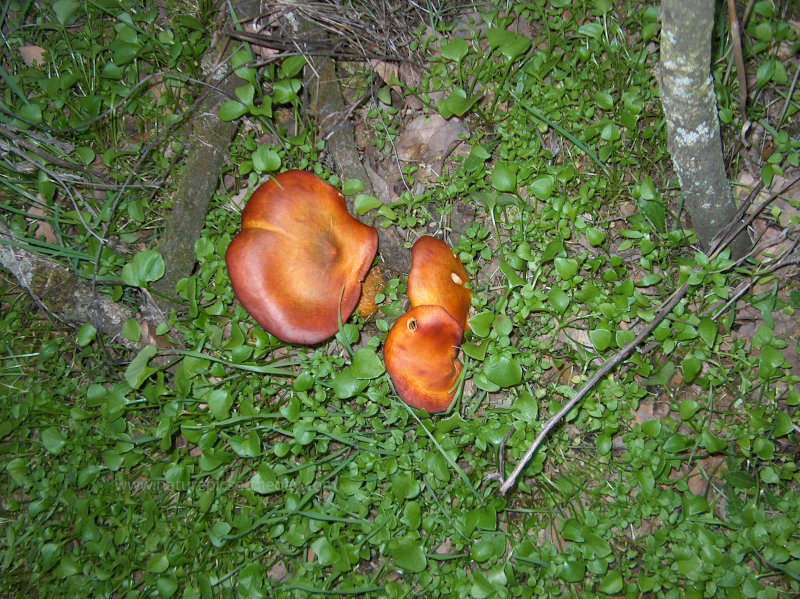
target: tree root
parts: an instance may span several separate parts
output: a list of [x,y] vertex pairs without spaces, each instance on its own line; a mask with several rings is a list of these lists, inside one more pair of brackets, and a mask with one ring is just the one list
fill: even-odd
[[[320,126],[331,131],[326,141],[327,148],[343,181],[350,179],[360,180],[364,186],[364,193],[377,197],[385,203],[386,199],[375,193],[368,174],[361,161],[361,157],[355,142],[355,128],[347,118],[343,96],[333,60],[327,57],[306,55],[305,86],[310,96],[309,112]],[[406,273],[410,270],[411,258],[402,233],[396,228],[385,228],[377,225],[379,240],[379,254],[390,271],[397,273]],[[287,14],[287,21],[297,37],[306,38],[324,35],[322,28],[299,13]],[[352,198],[347,198],[348,211],[365,224],[375,226],[374,217],[370,215],[361,216],[355,213]]]

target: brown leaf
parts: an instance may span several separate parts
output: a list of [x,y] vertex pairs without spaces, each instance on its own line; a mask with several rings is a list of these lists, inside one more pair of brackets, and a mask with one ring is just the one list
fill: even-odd
[[288,575],[288,571],[284,562],[280,561],[274,564],[267,574],[269,580],[274,581],[280,582],[284,580]]
[[[34,233],[34,238],[41,239],[48,243],[57,243],[57,238],[50,224],[41,218],[34,218],[38,223]],[[44,217],[45,213],[39,206],[33,206],[28,209],[27,213],[35,217]]]
[[715,473],[719,477],[719,468],[723,461],[723,458],[718,456],[710,456],[696,463],[694,467],[687,477],[687,482],[689,490],[695,495],[700,496],[706,496],[710,488],[714,483],[714,477]]
[[398,76],[399,72],[399,68],[397,64],[373,59],[369,61],[376,74],[388,85],[392,85],[396,87],[396,84],[399,80]]
[[362,284],[362,294],[358,304],[358,309],[361,315],[369,320],[377,313],[378,307],[375,299],[377,294],[381,292],[385,287],[385,282],[381,274],[379,266],[374,266],[369,272]]
[[[800,197],[800,184],[796,184],[785,192],[781,197],[776,198],[768,208],[752,222],[752,227],[758,241],[754,252],[758,258],[763,259],[780,255],[791,247],[793,241],[787,237],[786,232],[800,217],[800,211],[794,206]],[[750,211],[768,199],[773,190],[781,189],[794,177],[798,174],[796,170],[790,168],[784,173],[784,177],[775,175],[770,189],[762,190]],[[741,189],[740,195],[744,195],[757,183],[748,173],[742,173],[739,178]]]
[[45,49],[39,46],[22,46],[19,50],[23,61],[26,66],[41,65],[45,64]]
[[467,129],[459,119],[454,118],[447,120],[438,114],[431,114],[418,116],[409,123],[398,140],[397,145],[398,156],[405,161],[415,161],[422,160],[433,161],[442,156],[453,142],[457,140],[459,136],[467,133]]

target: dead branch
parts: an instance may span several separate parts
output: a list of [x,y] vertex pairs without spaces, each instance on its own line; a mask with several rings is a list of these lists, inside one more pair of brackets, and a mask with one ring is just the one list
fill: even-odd
[[[154,284],[154,289],[162,296],[173,298],[177,281],[192,274],[196,262],[194,247],[203,229],[210,201],[219,184],[220,176],[238,122],[223,122],[218,115],[219,109],[225,101],[235,97],[234,90],[245,82],[226,67],[234,49],[226,37],[220,36],[219,40],[209,51],[209,55],[219,57],[206,82],[207,87],[195,110],[186,142],[186,159],[183,174],[178,181],[172,208],[166,219],[165,227],[158,241],[157,248],[164,258],[166,267],[164,276]],[[161,298],[163,311],[168,312],[171,306]]]
[[327,40],[305,39],[290,39],[263,34],[228,29],[223,32],[232,39],[247,42],[257,46],[268,48],[281,52],[280,56],[296,55],[301,53],[306,56],[327,57],[342,60],[373,60],[407,62],[423,67],[421,63],[400,56],[377,53],[356,53],[340,49],[334,44]]
[[[35,302],[55,319],[70,325],[92,324],[96,329],[126,348],[137,351],[148,345],[165,345],[164,340],[158,340],[155,334],[156,326],[141,315],[115,302],[111,298],[95,292],[88,283],[82,283],[73,272],[51,259],[34,253],[24,248],[25,243],[14,234],[4,223],[0,220],[0,264],[14,276],[20,286],[27,291]],[[131,318],[136,318],[140,324],[143,334],[139,342],[131,342],[121,334],[123,324]]]
[[676,306],[685,295],[689,288],[689,283],[687,282],[674,292],[666,302],[662,305],[654,318],[633,340],[607,361],[601,367],[567,403],[552,417],[548,420],[521,460],[499,489],[500,495],[505,495],[515,484],[518,478],[531,459],[538,448],[553,428],[584,398],[605,375],[631,355],[636,348]]
[[[504,481],[498,490],[501,495],[506,495],[513,486],[539,447],[551,431],[585,397],[605,375],[628,358],[633,352],[670,313],[686,294],[690,286],[688,280],[670,296],[660,307],[654,318],[640,331],[635,338],[601,366],[598,370],[560,410],[547,421],[513,471]],[[713,261],[732,241],[738,237],[768,205],[798,182],[799,177],[788,183],[780,190],[771,194],[767,200],[756,208],[746,221],[741,221],[756,195],[752,194],[739,210],[735,219],[714,238],[709,256]],[[798,244],[797,242],[773,265],[776,269],[797,263],[796,249]],[[697,267],[694,272],[700,272],[703,268]]]

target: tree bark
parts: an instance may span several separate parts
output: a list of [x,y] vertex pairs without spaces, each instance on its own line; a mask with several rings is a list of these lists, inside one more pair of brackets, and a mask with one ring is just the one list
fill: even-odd
[[[737,210],[725,170],[713,78],[710,73],[711,55],[711,36],[714,20],[714,0],[661,0],[662,19],[660,73],[660,85],[662,102],[666,119],[669,148],[691,220],[704,249],[708,249],[713,238],[734,220]],[[751,244],[745,231],[731,242],[732,257],[740,257],[746,254]]]
[[[230,70],[229,58],[237,48],[227,37],[220,36],[216,44],[209,49],[207,55],[219,57],[206,81],[208,87],[195,110],[186,141],[186,159],[182,176],[178,180],[172,207],[156,247],[165,259],[165,275],[152,286],[163,296],[174,297],[176,285],[180,279],[191,275],[196,263],[194,247],[201,234],[211,199],[217,188],[233,137],[239,121],[223,121],[218,116],[219,109],[224,102],[235,98],[234,91],[245,82]],[[260,13],[260,2],[256,0],[242,0],[233,3],[237,17],[246,19]],[[162,310],[167,313],[172,306],[162,298],[157,298]]]
[[[12,273],[21,287],[27,291],[36,302],[56,319],[75,326],[90,322],[99,332],[111,337],[114,341],[136,352],[148,344],[166,345],[166,341],[155,336],[156,325],[144,317],[115,302],[110,298],[95,292],[90,285],[79,280],[73,272],[51,259],[23,249],[24,241],[18,238],[0,220],[0,265]],[[121,334],[123,326],[129,318],[136,318],[142,328],[142,339],[138,342],[131,342]]]
[[[177,281],[192,274],[196,261],[194,246],[202,231],[211,198],[218,187],[219,178],[237,125],[236,121],[226,122],[218,119],[218,111],[221,105],[230,98],[225,92],[232,95],[235,88],[244,82],[232,73],[225,79],[212,77],[209,82],[216,89],[210,89],[198,106],[186,142],[186,159],[183,173],[179,180],[172,206],[157,244],[157,249],[164,256],[166,268],[164,276],[153,285],[163,296],[174,297]],[[169,312],[170,305],[160,298],[159,302],[165,312]]]

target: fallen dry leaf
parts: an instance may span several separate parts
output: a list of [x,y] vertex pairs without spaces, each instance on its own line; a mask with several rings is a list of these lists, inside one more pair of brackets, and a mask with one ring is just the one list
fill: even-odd
[[246,204],[246,200],[253,191],[250,187],[244,187],[230,197],[226,205],[226,209],[232,211],[239,211],[243,210]]
[[[402,84],[406,86],[410,89],[416,89],[420,86],[422,79],[422,74],[411,65],[406,63],[402,63],[399,68],[399,78]],[[409,94],[400,94],[405,96],[404,105],[405,114],[412,114],[421,111],[423,107],[423,103],[414,93]]]
[[397,64],[387,62],[374,59],[370,60],[370,64],[375,72],[386,84],[394,87],[399,92],[399,87],[395,85],[399,80],[398,76],[399,74],[399,68]]
[[[785,231],[800,221],[800,211],[789,202],[800,202],[800,182],[786,191],[783,196],[776,198],[752,224],[753,231],[758,241],[755,250],[756,256],[760,259],[778,256],[792,245],[792,240],[787,238]],[[769,198],[773,190],[782,189],[788,181],[796,177],[797,173],[793,168],[785,172],[785,177],[775,176],[769,190],[763,190],[756,199],[749,213]],[[742,172],[737,183],[737,194],[740,198],[744,198],[756,184],[754,177],[746,172]]]
[[267,574],[269,580],[279,582],[283,581],[288,575],[288,571],[284,562],[283,561],[279,561],[271,567]]
[[447,120],[438,114],[432,114],[427,116],[421,115],[409,122],[397,142],[397,152],[400,159],[409,162],[415,162],[423,160],[428,162],[441,159],[451,144],[467,133],[467,129],[459,119],[455,118]]
[[45,62],[45,49],[39,46],[22,46],[19,50],[23,61],[26,66],[43,65]]
[[[57,238],[50,224],[41,218],[34,218],[38,223],[34,233],[34,238],[41,239],[48,243],[57,243]],[[33,206],[28,209],[27,213],[34,217],[44,217],[45,213],[39,206]]]
[[378,293],[382,292],[385,287],[385,282],[382,276],[380,268],[376,264],[368,273],[362,284],[362,294],[358,304],[358,309],[360,313],[365,319],[370,320],[374,317],[378,310],[378,307],[375,299]]
[[723,458],[719,456],[709,456],[696,463],[694,467],[688,476],[688,488],[694,495],[701,496],[706,496],[710,487],[714,482],[714,476],[719,477],[719,468],[723,461]]

